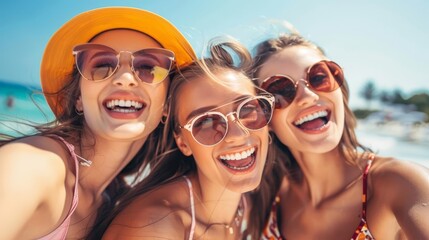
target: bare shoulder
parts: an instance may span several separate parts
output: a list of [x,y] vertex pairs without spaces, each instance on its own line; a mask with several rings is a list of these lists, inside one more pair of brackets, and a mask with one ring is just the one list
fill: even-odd
[[[6,144],[0,148],[0,183],[9,183],[7,184],[2,184],[2,190],[8,192],[16,192],[23,201],[32,201],[36,203],[43,200],[52,195],[63,185],[66,177],[67,167],[65,162],[67,158],[67,153],[61,143],[51,138],[39,136],[25,138]],[[3,200],[8,201],[5,197],[10,195],[4,195]]]
[[370,175],[375,181],[375,179],[383,181],[388,179],[391,180],[404,178],[410,180],[408,181],[418,180],[423,177],[423,179],[428,176],[429,170],[427,167],[411,162],[403,160],[399,160],[394,158],[380,157],[376,157],[373,162],[373,165],[370,171]]
[[189,190],[184,179],[180,178],[175,181],[161,186],[151,191],[137,197],[123,210],[119,214],[113,221],[104,235],[103,239],[158,239],[184,239],[188,230],[188,224],[190,217],[190,213]]
[[11,142],[5,145],[0,148],[0,169],[5,171],[9,170],[13,170],[15,176],[22,174],[18,177],[33,176],[37,176],[42,178],[51,177],[64,177],[65,171],[65,167],[64,160],[68,158],[68,154],[62,144],[52,138],[40,136],[33,136]]
[[377,157],[374,161],[374,166],[371,168],[369,177],[371,198],[371,202],[376,205],[378,209],[387,209],[391,212],[386,216],[391,216],[395,218],[394,222],[398,224],[402,231],[407,237],[407,239],[429,239],[429,227],[427,223],[429,220],[429,172],[427,168],[410,162],[388,158]]
[[387,198],[392,195],[392,199],[401,200],[405,200],[413,198],[416,199],[421,198],[421,200],[425,198],[429,198],[429,169],[421,165],[406,161],[392,158],[376,157],[373,163],[373,165],[370,171],[370,181],[375,194],[378,192],[383,194]]
[[35,157],[39,156],[41,154],[47,155],[48,154],[57,154],[61,152],[64,152],[64,148],[62,144],[57,140],[53,138],[44,136],[32,136],[16,140],[4,145],[0,149],[0,154],[6,154],[6,153],[15,155],[19,156],[24,155],[30,155],[37,154]]
[[[14,141],[0,147],[0,191],[9,194],[0,194],[0,224],[9,231],[2,234],[15,234],[22,233],[25,225],[31,220],[33,224],[43,218],[43,212],[53,211],[55,205],[64,188],[67,170],[66,163],[67,153],[61,143],[46,137],[35,136]],[[9,239],[9,237],[4,237],[5,239]]]

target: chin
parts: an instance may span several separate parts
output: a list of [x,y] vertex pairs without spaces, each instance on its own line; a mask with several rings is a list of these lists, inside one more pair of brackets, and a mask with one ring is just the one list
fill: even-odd
[[149,134],[145,134],[145,130],[147,132],[146,128],[145,123],[140,122],[138,123],[134,123],[122,124],[118,126],[117,126],[112,130],[111,135],[113,138],[125,140],[130,139],[139,139],[144,138],[144,137]]
[[234,179],[233,178],[229,184],[229,188],[230,190],[235,192],[244,193],[249,192],[254,190],[260,185],[262,176],[262,173],[258,174],[258,176],[253,176],[250,178],[248,178],[242,179],[238,181],[234,181]]
[[332,151],[338,147],[339,141],[333,141],[329,142],[328,138],[323,144],[319,144],[315,146],[316,145],[311,146],[311,152],[314,153],[320,154],[327,153]]

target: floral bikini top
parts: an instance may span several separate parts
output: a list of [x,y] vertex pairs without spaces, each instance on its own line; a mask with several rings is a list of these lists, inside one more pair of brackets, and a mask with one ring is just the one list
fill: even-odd
[[[367,164],[363,173],[363,182],[362,205],[361,220],[350,240],[373,240],[375,239],[371,234],[368,227],[366,217],[367,190],[367,179],[368,173],[374,159],[374,155],[371,155],[368,160]],[[286,240],[286,238],[281,235],[280,230],[278,226],[278,222],[277,218],[280,204],[280,198],[278,195],[273,202],[269,218],[267,223],[262,233],[261,240]]]

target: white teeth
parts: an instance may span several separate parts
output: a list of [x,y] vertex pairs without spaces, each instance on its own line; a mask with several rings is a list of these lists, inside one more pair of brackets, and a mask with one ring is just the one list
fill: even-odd
[[244,151],[230,154],[222,155],[220,157],[221,160],[235,160],[235,161],[244,159],[250,156],[255,152],[255,148],[253,147],[249,149]]
[[304,123],[305,122],[311,121],[317,118],[322,117],[326,117],[328,114],[328,112],[324,110],[322,110],[308,115],[301,118],[294,122],[295,125],[300,125]]
[[233,169],[234,170],[241,171],[249,169],[254,163],[257,160],[253,159],[246,165],[244,166],[233,166],[226,164],[225,165],[229,168]]
[[[143,103],[132,100],[114,99],[116,100],[110,100],[106,102],[106,106],[110,109],[119,112],[132,112],[140,109],[143,107]],[[129,107],[134,107],[134,110],[126,109],[122,109],[125,108],[131,108]],[[119,107],[121,108],[116,108]]]

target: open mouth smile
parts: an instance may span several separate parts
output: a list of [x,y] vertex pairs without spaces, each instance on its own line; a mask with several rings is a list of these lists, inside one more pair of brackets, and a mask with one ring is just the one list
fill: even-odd
[[253,166],[256,161],[256,152],[257,152],[255,147],[254,147],[249,148],[249,149],[233,153],[230,153],[222,155],[219,158],[223,165],[224,165],[228,168],[235,171],[245,171],[249,169]]
[[109,100],[104,103],[106,108],[111,111],[115,112],[124,113],[134,113],[142,110],[147,105],[143,102],[132,100],[114,99],[110,99],[112,100]]
[[330,116],[330,112],[326,110],[322,110],[315,112],[302,117],[292,123],[295,125],[295,126],[303,130],[314,131],[323,129],[327,124],[329,122]]

